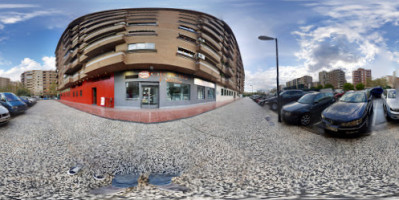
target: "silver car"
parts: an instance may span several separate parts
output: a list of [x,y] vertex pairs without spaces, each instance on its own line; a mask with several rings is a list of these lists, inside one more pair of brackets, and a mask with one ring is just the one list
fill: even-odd
[[10,116],[9,112],[6,108],[1,105],[0,106],[0,124],[4,124],[8,122],[10,120]]
[[387,120],[395,119],[399,119],[399,99],[397,95],[397,91],[394,89],[385,89],[383,95],[382,94],[383,102],[384,114]]

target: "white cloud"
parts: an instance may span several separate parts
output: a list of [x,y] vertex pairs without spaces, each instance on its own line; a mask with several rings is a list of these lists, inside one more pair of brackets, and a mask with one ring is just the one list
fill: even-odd
[[379,28],[387,24],[398,26],[399,22],[399,2],[395,1],[378,1],[364,0],[360,5],[358,1],[352,1],[348,0],[342,1],[331,0],[327,1],[314,2],[307,5],[322,16],[328,19],[316,25],[303,24],[297,31],[293,31],[292,34],[297,36],[301,50],[294,54],[304,62],[305,70],[309,73],[314,73],[323,70],[328,70],[340,68],[346,72],[347,82],[352,80],[351,74],[354,69],[361,67],[372,69],[373,78],[392,73],[392,69],[397,65],[399,52],[389,50],[384,34]]
[[23,72],[31,70],[54,70],[56,69],[55,64],[55,57],[48,57],[46,56],[42,58],[42,64],[32,59],[28,58],[24,58],[19,65],[18,65],[7,70],[0,70],[0,77],[7,77],[11,79],[13,81],[20,81],[20,76]]
[[19,22],[25,21],[35,17],[51,15],[59,13],[58,11],[51,10],[49,11],[36,11],[29,13],[13,12],[1,13],[0,16],[0,22],[2,22],[4,24],[13,24]]
[[36,5],[28,4],[0,4],[0,9],[8,9],[23,8],[28,8],[37,7]]

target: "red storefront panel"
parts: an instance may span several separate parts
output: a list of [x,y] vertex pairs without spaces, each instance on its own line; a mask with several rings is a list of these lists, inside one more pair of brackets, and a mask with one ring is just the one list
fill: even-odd
[[113,107],[114,103],[113,104],[114,98],[114,75],[110,76],[105,78],[100,78],[96,80],[92,80],[84,81],[81,85],[72,87],[71,86],[70,91],[61,93],[60,99],[75,102],[87,104],[94,104],[93,92],[93,88],[95,88],[96,94],[96,105],[101,106],[101,97],[104,97],[106,100],[106,106]]

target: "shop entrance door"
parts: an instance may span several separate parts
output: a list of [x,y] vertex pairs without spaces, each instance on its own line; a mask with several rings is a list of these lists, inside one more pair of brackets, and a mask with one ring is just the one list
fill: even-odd
[[141,100],[141,108],[148,108],[146,109],[158,108],[159,106],[159,88],[158,84],[154,85],[156,84],[143,83],[141,86],[142,95]]
[[95,106],[97,103],[97,92],[96,88],[92,88],[92,101]]

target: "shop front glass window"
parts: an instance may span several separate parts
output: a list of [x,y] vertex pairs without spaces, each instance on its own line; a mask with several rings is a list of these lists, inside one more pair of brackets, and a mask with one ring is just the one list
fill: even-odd
[[205,99],[205,87],[203,86],[197,86],[197,95],[198,99]]
[[189,100],[190,100],[190,85],[188,84],[171,83],[167,83],[167,99],[172,101]]
[[126,98],[129,99],[138,99],[139,97],[139,82],[126,82]]
[[215,89],[211,88],[209,88],[208,91],[208,99],[215,99]]

